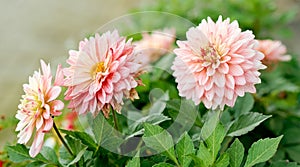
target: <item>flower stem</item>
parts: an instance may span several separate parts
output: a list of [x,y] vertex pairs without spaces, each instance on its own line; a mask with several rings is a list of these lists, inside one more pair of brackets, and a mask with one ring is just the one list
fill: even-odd
[[119,131],[118,122],[116,114],[116,112],[114,109],[112,112],[113,116],[114,124],[116,130]]
[[70,154],[71,156],[75,156],[74,155],[69,147],[63,138],[56,125],[54,121],[53,122],[53,126],[56,133],[58,137],[63,144]]

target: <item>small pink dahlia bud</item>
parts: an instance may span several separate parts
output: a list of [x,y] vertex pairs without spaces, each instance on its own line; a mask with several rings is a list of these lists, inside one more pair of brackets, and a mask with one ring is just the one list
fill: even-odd
[[123,98],[137,99],[138,97],[134,89],[139,85],[136,79],[141,65],[136,60],[136,54],[134,54],[134,47],[131,43],[131,39],[127,41],[125,37],[120,37],[116,30],[112,32],[107,32],[102,35],[96,34],[95,36],[80,42],[78,51],[72,50],[69,52],[70,56],[67,62],[70,66],[70,67],[64,69],[64,74],[66,77],[64,83],[68,88],[65,99],[70,101],[69,106],[68,107],[80,114],[90,112],[96,116],[101,109],[103,113],[108,118],[111,106],[115,110],[120,113],[123,102]]
[[179,48],[174,50],[176,57],[171,68],[174,70],[173,76],[175,77],[178,84],[179,95],[188,99],[192,99],[197,105],[202,101],[206,108],[213,109],[223,109],[225,105],[234,106],[236,100],[238,96],[244,96],[245,92],[255,93],[256,89],[254,85],[261,82],[259,77],[260,73],[258,70],[266,68],[261,62],[265,55],[255,50],[257,43],[251,30],[242,32],[237,21],[230,22],[229,18],[223,21],[220,15],[216,23],[212,21],[209,16],[206,21],[204,18],[201,23],[196,27],[191,28],[186,32],[187,40],[185,41],[177,41]]
[[[20,131],[18,135],[18,143],[22,144],[26,144],[35,132],[35,135],[29,153],[31,157],[35,157],[40,151],[43,145],[45,133],[50,131],[53,125],[53,120],[52,116],[58,116],[61,114],[60,110],[62,110],[65,104],[61,101],[56,99],[59,95],[61,91],[61,87],[51,85],[52,79],[50,64],[46,65],[42,59],[41,61],[42,73],[36,70],[32,77],[29,77],[29,84],[24,84],[23,87],[25,93],[22,97],[21,102],[18,107],[19,110],[17,111],[16,118],[20,120],[16,127],[16,131]],[[56,80],[55,82],[60,82]]]
[[139,41],[135,42],[134,45],[136,45],[136,51],[140,53],[138,59],[142,65],[147,65],[158,60],[160,57],[166,54],[170,51],[171,51],[173,43],[174,43],[175,39],[176,32],[174,28],[164,28],[166,29],[153,31],[151,34],[145,32],[142,35],[143,38]]
[[291,60],[291,56],[290,55],[286,55],[287,50],[285,45],[283,45],[280,41],[272,40],[258,40],[259,43],[256,49],[261,52],[265,55],[264,59],[262,61],[264,65],[270,66],[270,65],[278,63],[280,61],[287,61]]

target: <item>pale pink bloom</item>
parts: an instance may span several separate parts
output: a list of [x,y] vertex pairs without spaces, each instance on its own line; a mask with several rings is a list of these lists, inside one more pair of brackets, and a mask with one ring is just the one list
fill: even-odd
[[136,62],[133,50],[135,48],[131,44],[131,39],[126,42],[125,37],[120,37],[116,30],[112,32],[107,32],[102,35],[96,34],[95,36],[80,42],[78,51],[72,50],[69,52],[70,56],[67,62],[70,66],[64,70],[65,80],[65,84],[68,88],[65,100],[71,100],[68,107],[80,114],[86,113],[88,111],[95,115],[101,110],[106,117],[109,117],[110,107],[120,113],[123,102],[123,97],[132,99],[137,99],[138,97],[135,87],[137,87],[139,82],[136,79],[140,65]]
[[264,57],[264,55],[254,49],[257,44],[251,31],[246,31],[242,32],[237,21],[230,22],[229,18],[223,21],[220,15],[216,23],[212,21],[209,16],[207,20],[203,19],[199,26],[190,28],[186,34],[187,38],[187,41],[176,41],[179,47],[173,51],[177,55],[171,68],[174,70],[173,76],[174,75],[178,84],[179,95],[193,100],[195,104],[199,104],[202,101],[206,108],[213,109],[223,109],[225,105],[234,106],[236,100],[238,96],[244,96],[245,92],[255,93],[256,89],[254,85],[261,82],[259,77],[260,75],[259,69],[263,69],[266,67],[260,62]]
[[163,30],[156,30],[154,31],[150,34],[146,32],[142,33],[142,38],[141,40],[134,43],[135,46],[136,44],[136,51],[140,53],[138,57],[138,62],[139,60],[142,65],[147,65],[157,60],[162,56],[166,54],[171,51],[173,43],[174,43],[175,39],[176,32],[174,28],[167,29],[167,28]]
[[287,50],[285,46],[279,41],[273,40],[258,40],[259,44],[257,48],[256,49],[261,52],[265,55],[265,58],[262,60],[263,64],[268,65],[268,66],[274,63],[276,64],[279,61],[287,61],[291,60],[291,56],[290,55],[286,55]]
[[25,94],[26,95],[22,95],[21,104],[19,104],[17,113],[16,118],[20,120],[16,128],[16,131],[20,131],[18,135],[18,143],[22,144],[26,144],[34,133],[35,133],[33,142],[30,148],[29,153],[31,157],[35,157],[40,151],[43,145],[45,133],[50,131],[53,125],[53,116],[58,116],[61,114],[60,110],[62,110],[64,106],[62,101],[56,99],[59,95],[61,91],[61,87],[51,85],[52,79],[50,64],[46,65],[42,59],[41,61],[42,74],[39,69],[39,71],[35,71],[32,77],[29,77],[29,84],[24,84],[23,87]]
[[69,112],[65,115],[65,119],[62,121],[62,125],[63,129],[70,130],[75,130],[75,123],[78,117],[78,113],[76,112]]

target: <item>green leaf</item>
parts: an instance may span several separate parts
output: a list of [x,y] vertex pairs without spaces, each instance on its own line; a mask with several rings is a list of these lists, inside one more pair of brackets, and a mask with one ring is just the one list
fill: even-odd
[[152,115],[148,115],[139,119],[133,123],[129,125],[129,133],[132,133],[142,129],[142,127],[144,123],[148,123],[153,125],[157,125],[165,121],[170,120],[170,118],[168,118],[168,117],[161,114],[154,114]]
[[69,146],[73,153],[74,154],[76,155],[77,154],[86,146],[84,145],[83,145],[79,139],[76,139],[76,138],[69,135],[66,135],[65,138]]
[[140,167],[140,157],[133,157],[132,160],[131,160],[127,163],[126,167]]
[[206,140],[212,133],[215,129],[219,121],[219,119],[220,111],[213,111],[212,110],[211,115],[208,116],[208,119],[204,124],[201,130],[201,136],[203,140]]
[[249,167],[253,166],[258,163],[267,161],[268,160],[274,155],[277,149],[279,143],[283,136],[280,136],[276,138],[271,138],[261,139],[258,141],[254,143],[253,143],[248,152],[247,161],[246,159],[245,167]]
[[237,137],[234,142],[231,144],[230,148],[226,151],[229,155],[230,159],[230,167],[240,167],[241,164],[244,156],[244,150],[245,150],[243,145],[239,140]]
[[174,146],[173,148],[174,145],[172,137],[167,131],[160,127],[156,125],[153,125],[146,123],[144,125],[145,130],[143,138],[142,136],[144,143],[145,141],[146,146],[151,148],[158,152],[163,152],[167,156],[173,161],[177,164],[178,164],[178,162],[175,155]]
[[174,167],[174,165],[168,163],[162,162],[157,164],[156,164],[151,167]]
[[66,165],[72,161],[73,160],[73,156],[71,155],[70,154],[64,146],[62,146],[61,148],[60,146],[59,153],[59,162],[64,165]]
[[270,165],[270,167],[300,167],[300,165],[297,165],[297,162],[288,162],[288,160],[282,160],[275,162]]
[[176,151],[178,158],[179,161],[182,167],[188,167],[190,163],[192,160],[192,158],[187,155],[194,153],[195,152],[194,147],[192,140],[189,135],[188,135],[186,131],[181,137],[179,140],[179,141],[176,146]]
[[271,117],[271,115],[264,115],[260,113],[254,112],[249,112],[248,114],[242,115],[236,120],[233,123],[230,127],[227,133],[228,136],[240,136],[247,133],[252,130],[261,123],[267,119]]
[[120,133],[113,128],[107,121],[101,112],[96,117],[95,119],[89,119],[90,123],[91,121],[92,123],[91,127],[96,140],[98,144],[99,145],[103,148],[107,149],[108,150],[117,150],[120,145],[123,141],[124,140],[120,137]]
[[25,145],[21,144],[17,144],[14,146],[8,146],[7,149],[10,160],[17,163],[22,162],[28,160],[32,160],[41,161],[45,163],[47,163],[47,160],[40,154],[39,154],[35,157],[34,158],[30,157],[29,152],[29,150]]
[[105,140],[105,136],[111,134],[112,130],[113,130],[111,126],[112,125],[109,125],[104,116],[100,113],[99,113],[93,121],[92,119],[92,130],[94,134],[96,140],[98,144],[100,144]]
[[229,164],[229,155],[226,153],[225,153],[221,155],[218,159],[215,164],[215,167],[227,167]]
[[291,159],[296,162],[300,163],[300,146],[299,144],[297,145],[293,145],[286,147],[285,148],[286,151]]
[[254,100],[253,96],[249,93],[246,93],[245,96],[241,97],[238,98],[233,108],[234,112],[234,114],[235,118],[236,118],[243,114],[247,113],[252,109],[254,104]]
[[[197,160],[201,165],[199,166],[209,166],[213,164],[214,160],[214,158],[207,147],[204,145],[203,141],[201,141],[199,147],[199,149],[197,153],[197,157],[199,157],[199,160]],[[193,158],[194,162],[195,162],[195,160],[197,159]]]
[[86,150],[88,147],[87,146],[85,147],[77,153],[75,158],[67,165],[67,167],[76,163],[80,160],[86,151]]
[[140,160],[139,153],[140,155],[139,150],[136,155],[135,154],[135,158],[134,156],[127,164],[126,167],[140,167]]
[[149,93],[151,104],[152,104],[149,110],[149,115],[157,114],[161,114],[165,108],[166,107],[166,103],[169,99],[169,92],[164,92],[160,89],[156,88],[157,89],[152,89],[150,93]]
[[74,137],[74,138],[78,139],[84,144],[89,147],[87,148],[91,150],[94,151],[97,149],[97,145],[92,137],[88,134],[84,132],[74,131],[70,131],[62,129],[60,129],[61,132],[65,134],[67,134]]
[[194,154],[190,154],[187,156],[191,157],[196,167],[197,166],[202,166],[200,167],[204,166],[208,166],[206,165],[205,165],[202,159]]
[[58,161],[58,158],[55,152],[52,148],[45,146],[43,146],[41,152],[41,153],[45,158],[51,162],[52,162],[57,165],[60,165]]
[[46,165],[44,162],[40,161],[36,161],[32,162],[26,165],[26,167],[42,167]]
[[62,145],[59,151],[59,162],[64,165],[67,165],[74,160],[75,156],[79,156],[78,155],[82,150],[87,148],[87,146],[83,145],[80,140],[73,137],[74,136],[66,135],[65,137],[65,141],[66,139],[68,145],[72,151],[72,152],[74,156],[70,155],[70,154],[64,146]]
[[221,146],[221,144],[226,134],[226,132],[223,126],[219,123],[216,127],[215,129],[211,135],[212,136],[209,136],[205,142],[207,144],[207,148],[209,149],[212,156],[214,160],[215,160],[217,156]]

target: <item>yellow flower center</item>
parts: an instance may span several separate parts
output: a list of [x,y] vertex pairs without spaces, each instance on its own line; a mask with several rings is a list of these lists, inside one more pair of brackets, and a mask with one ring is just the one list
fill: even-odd
[[91,71],[91,75],[93,79],[95,79],[98,73],[101,72],[101,73],[105,72],[106,68],[105,67],[104,62],[100,62],[96,64],[92,67]]

